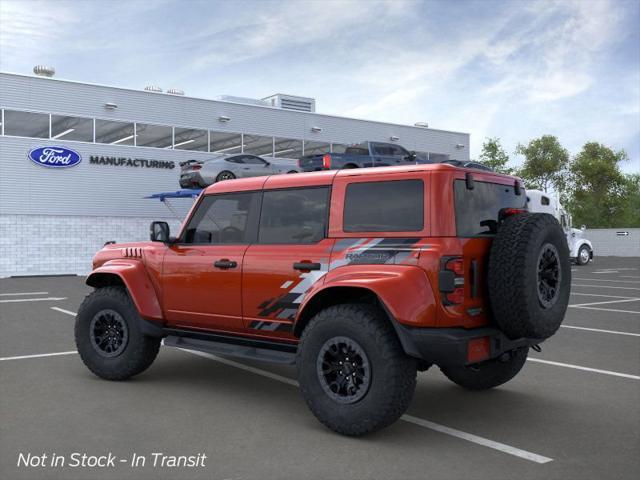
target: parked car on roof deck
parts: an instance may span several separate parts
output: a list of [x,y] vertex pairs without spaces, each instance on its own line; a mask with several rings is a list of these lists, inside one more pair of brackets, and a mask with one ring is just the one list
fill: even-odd
[[278,158],[264,157],[248,154],[239,154],[237,155],[221,155],[205,161],[191,160],[180,163],[181,170],[180,175],[180,187],[185,188],[202,188],[210,185],[218,181],[240,178],[253,177],[287,173],[298,173],[298,169],[295,160]]

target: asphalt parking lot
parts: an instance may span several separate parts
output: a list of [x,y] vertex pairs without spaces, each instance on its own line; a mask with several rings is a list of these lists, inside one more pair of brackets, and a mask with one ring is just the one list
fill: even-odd
[[[332,478],[424,479],[635,478],[640,470],[640,258],[600,258],[586,267],[574,267],[571,304],[560,332],[542,345],[542,353],[530,352],[530,360],[517,378],[503,386],[488,392],[468,392],[451,383],[435,368],[419,375],[415,399],[403,420],[376,434],[361,438],[345,438],[329,431],[313,418],[297,390],[293,369],[224,359],[163,347],[154,365],[145,373],[127,382],[106,382],[91,375],[74,352],[73,330],[74,314],[88,289],[80,277],[13,278],[0,280],[0,370],[1,374],[0,433],[0,478],[120,479],[133,478],[271,479]],[[127,463],[116,461],[114,467],[17,467],[20,454],[43,455],[70,455],[74,452],[105,456],[110,452]],[[206,455],[205,466],[152,467],[153,452],[171,455]],[[133,454],[146,457],[146,466],[131,466]]]

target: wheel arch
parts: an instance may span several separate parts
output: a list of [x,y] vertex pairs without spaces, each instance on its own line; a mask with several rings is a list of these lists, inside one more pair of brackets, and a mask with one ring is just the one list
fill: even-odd
[[109,262],[91,272],[87,278],[85,283],[90,286],[96,288],[100,288],[108,286],[123,286],[127,291],[141,317],[145,319],[158,321],[163,319],[163,316],[158,296],[155,289],[146,273],[144,265],[139,261],[131,261],[129,262],[120,260],[113,262]]
[[386,318],[392,326],[404,350],[408,355],[415,356],[420,356],[412,340],[408,337],[400,326],[398,321],[385,302],[373,289],[361,286],[349,286],[337,285],[327,287],[318,291],[302,305],[295,322],[293,331],[293,335],[299,338],[307,325],[314,316],[322,310],[332,306],[349,303],[363,303],[375,306],[385,313]]

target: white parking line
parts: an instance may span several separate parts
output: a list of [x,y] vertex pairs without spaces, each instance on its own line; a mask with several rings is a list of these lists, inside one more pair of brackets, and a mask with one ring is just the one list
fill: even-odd
[[587,296],[594,297],[602,297],[611,298],[628,299],[635,298],[637,297],[617,296],[618,295],[602,294],[585,293],[577,292],[571,292],[571,295]]
[[613,289],[634,290],[640,290],[640,288],[632,287],[622,287],[618,286],[602,285],[596,285],[576,284],[572,284],[573,287],[591,287],[600,288]]
[[15,296],[34,295],[47,295],[50,293],[48,292],[23,292],[19,293],[0,293],[0,296]]
[[586,367],[572,364],[563,363],[534,358],[528,357],[527,361],[546,364],[568,368],[603,374],[620,377],[633,379],[634,380],[640,380],[640,376],[617,372]]
[[[547,463],[553,461],[553,459],[497,442],[472,434],[406,414],[401,417],[403,421],[449,435],[480,445],[531,461],[541,464]],[[180,348],[180,350],[199,356],[213,360],[223,364],[253,373],[268,378],[293,386],[299,387],[298,382],[289,378],[237,362],[206,353]]]
[[66,297],[47,297],[45,298],[32,298],[10,299],[6,299],[0,300],[0,303],[11,303],[24,302],[47,301],[56,301],[65,300],[68,298]]
[[604,274],[619,273],[619,271],[617,270],[607,270],[603,271],[598,271],[592,272],[595,274]]
[[24,359],[41,358],[46,357],[59,356],[75,354],[78,352],[76,351],[67,351],[65,352],[60,352],[44,354],[24,355],[20,356],[6,357],[1,357],[0,360],[1,361],[19,360]]
[[631,278],[640,279],[640,276],[626,275],[621,275],[620,278]]
[[640,333],[623,332],[617,331],[608,330],[592,328],[575,326],[565,325],[561,325],[561,328],[565,328],[581,330],[596,332],[614,334],[640,337]]
[[600,278],[596,279],[588,278],[584,278],[574,277],[573,280],[580,280],[589,281],[594,280],[598,282],[607,282],[620,283],[639,284],[640,282],[636,281],[624,280],[616,280]]
[[569,307],[581,309],[586,309],[602,311],[618,313],[633,314],[640,314],[640,311],[621,310],[617,309],[612,309],[596,307],[586,306],[571,306]]
[[624,299],[611,300],[607,301],[595,302],[579,304],[569,305],[571,307],[578,307],[589,306],[606,304],[617,303],[631,302],[638,301],[640,300],[640,298],[630,297],[632,298]]
[[74,312],[57,307],[49,307],[53,310],[63,313],[73,316],[76,316],[77,314],[78,313]]

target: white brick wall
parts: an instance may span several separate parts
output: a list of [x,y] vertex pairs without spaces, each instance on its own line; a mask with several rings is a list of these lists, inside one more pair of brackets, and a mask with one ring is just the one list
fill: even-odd
[[91,258],[107,241],[114,240],[118,242],[144,241],[149,239],[149,223],[154,220],[164,220],[170,224],[172,233],[177,233],[181,223],[174,218],[118,217],[67,216],[31,215],[0,215],[0,277],[19,275],[78,274],[86,274],[91,270]]

